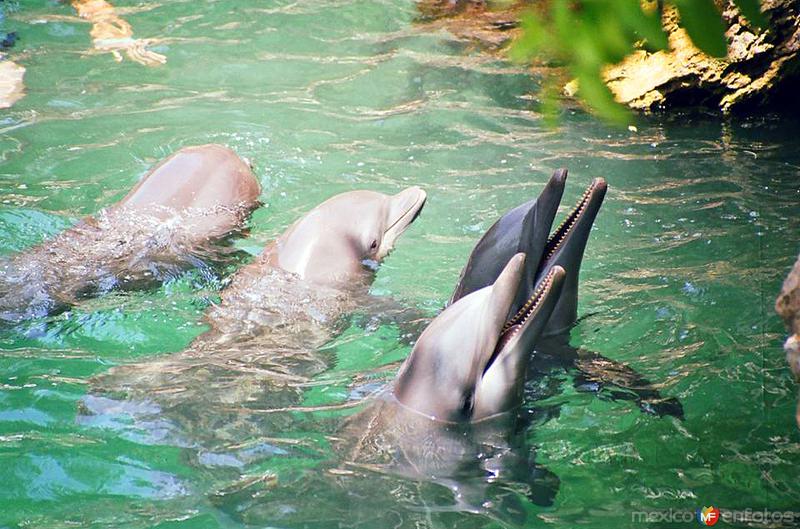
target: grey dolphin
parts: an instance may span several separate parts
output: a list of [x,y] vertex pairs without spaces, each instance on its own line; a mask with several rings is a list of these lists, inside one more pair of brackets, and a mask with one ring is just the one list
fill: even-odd
[[451,302],[456,301],[465,295],[493,283],[508,260],[517,252],[524,252],[527,256],[523,281],[511,310],[513,314],[519,310],[530,296],[540,278],[556,265],[563,267],[567,272],[560,298],[547,325],[544,335],[560,334],[569,329],[577,320],[578,279],[582,258],[594,220],[602,204],[607,188],[605,180],[601,178],[594,179],[581,198],[557,229],[548,236],[562,197],[567,175],[566,168],[555,171],[539,197],[509,211],[490,227],[474,248],[456,286]]
[[510,410],[521,404],[523,386],[530,352],[544,329],[558,300],[566,274],[564,269],[557,265],[552,266],[525,303],[512,317],[508,318],[523,279],[526,257],[520,253],[510,259],[493,284],[464,296],[448,307],[433,320],[420,337],[395,378],[393,393],[400,403],[434,419],[453,422],[478,421]]
[[457,284],[452,301],[458,300],[466,294],[493,282],[504,262],[516,252],[524,252],[530,256],[526,262],[523,280],[512,310],[519,310],[543,276],[554,266],[562,266],[566,272],[560,296],[540,339],[537,343],[537,361],[530,363],[529,379],[555,368],[578,369],[575,384],[578,389],[596,391],[602,396],[609,394],[616,399],[634,400],[647,413],[683,417],[683,411],[680,402],[673,398],[663,398],[648,380],[631,368],[593,352],[569,346],[569,332],[577,320],[579,270],[592,226],[602,204],[607,188],[606,182],[601,178],[594,179],[561,224],[548,236],[566,181],[567,171],[559,168],[552,176],[539,197],[509,211],[490,227],[474,248]]
[[315,377],[331,366],[328,356],[319,350],[337,334],[349,314],[364,307],[376,263],[388,254],[400,236],[420,214],[426,199],[425,191],[411,187],[393,195],[367,191],[353,191],[334,196],[305,214],[265,249],[257,259],[236,271],[220,294],[221,302],[210,307],[204,318],[211,328],[199,336],[183,351],[139,363],[116,367],[94,379],[93,394],[125,395],[130,400],[146,400],[171,411],[176,422],[190,425],[191,434],[209,435],[208,444],[245,437],[252,431],[262,431],[267,423],[263,417],[240,412],[252,406],[274,407],[296,405],[302,400],[303,390]]
[[466,295],[445,309],[427,327],[402,365],[389,390],[363,410],[349,418],[337,436],[348,466],[440,483],[454,491],[456,504],[453,508],[460,511],[485,512],[487,503],[488,485],[500,476],[528,483],[537,504],[550,505],[557,488],[557,478],[543,468],[531,467],[524,450],[517,450],[516,423],[524,397],[523,392],[530,352],[544,328],[557,301],[565,278],[565,271],[556,264],[542,279],[522,311],[509,319],[508,315],[524,276],[525,254],[516,254],[510,259],[493,284]]
[[297,221],[273,243],[266,248],[261,257],[252,267],[257,267],[268,264],[296,274],[302,279],[321,284],[332,284],[348,282],[370,270],[391,251],[396,240],[418,216],[426,200],[426,194],[420,187],[409,187],[394,195],[365,190],[350,191],[334,196],[316,207]]
[[215,243],[239,229],[257,204],[260,187],[249,166],[230,149],[215,144],[181,148],[147,173],[133,189],[118,202],[85,219],[57,236],[0,263],[0,320],[15,322],[58,312],[75,303],[81,298],[117,287],[149,286],[198,263],[198,257],[215,258],[222,248]]

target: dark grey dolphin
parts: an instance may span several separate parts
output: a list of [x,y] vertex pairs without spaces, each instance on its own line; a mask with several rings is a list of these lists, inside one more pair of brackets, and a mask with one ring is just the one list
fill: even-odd
[[465,295],[493,283],[502,268],[515,253],[522,252],[527,256],[522,282],[512,307],[512,313],[519,311],[530,297],[538,281],[555,265],[561,266],[567,272],[559,301],[543,334],[550,335],[560,334],[570,329],[577,319],[578,279],[582,258],[594,220],[602,204],[607,188],[605,180],[601,178],[595,179],[559,227],[550,235],[550,230],[562,197],[567,175],[566,168],[555,171],[539,197],[509,211],[490,227],[474,248],[456,286],[451,302],[456,301]]

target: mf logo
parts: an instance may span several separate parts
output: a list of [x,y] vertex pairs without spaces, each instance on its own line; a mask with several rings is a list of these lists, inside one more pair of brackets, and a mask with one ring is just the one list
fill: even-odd
[[716,524],[719,520],[720,516],[720,512],[718,508],[711,506],[709,507],[698,508],[696,511],[696,516],[698,521],[701,525],[708,526],[712,526]]

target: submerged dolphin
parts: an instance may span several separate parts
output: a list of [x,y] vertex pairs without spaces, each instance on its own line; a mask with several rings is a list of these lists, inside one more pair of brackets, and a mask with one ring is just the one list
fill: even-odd
[[183,148],[170,156],[146,174],[138,184],[121,200],[57,236],[0,263],[0,321],[15,322],[58,312],[87,296],[113,288],[150,285],[198,263],[204,258],[214,258],[224,249],[215,243],[242,227],[245,220],[257,205],[260,187],[248,165],[229,149],[216,144]]
[[[119,403],[102,399],[105,395],[122,396],[130,400],[148,400],[175,423],[199,445],[208,447],[261,432],[284,428],[247,409],[272,409],[300,404],[304,391],[313,378],[331,366],[329,357],[319,349],[337,335],[347,315],[368,305],[368,290],[376,264],[388,254],[399,237],[418,216],[426,200],[425,192],[414,186],[392,195],[368,191],[354,191],[337,195],[308,212],[268,246],[255,261],[235,272],[220,294],[221,300],[204,315],[210,329],[196,338],[184,351],[144,362],[118,367],[94,379],[92,395],[83,402],[88,414],[103,414],[112,409],[119,409]],[[286,420],[273,413],[275,420]]]
[[539,196],[509,211],[491,226],[475,246],[462,272],[452,297],[451,302],[491,283],[497,278],[508,259],[517,252],[525,252],[527,257],[520,288],[511,309],[511,315],[524,309],[526,301],[543,277],[555,266],[562,266],[566,273],[558,301],[537,345],[537,361],[530,364],[532,371],[542,373],[555,367],[567,369],[577,368],[579,373],[575,380],[577,388],[598,391],[609,385],[612,398],[635,400],[645,412],[659,414],[667,414],[683,417],[681,404],[676,399],[664,399],[646,379],[629,367],[592,352],[569,346],[569,332],[577,320],[579,273],[583,256],[594,221],[600,209],[607,190],[606,181],[601,178],[594,179],[560,225],[550,234],[551,227],[564,191],[567,175],[567,169],[556,170]]

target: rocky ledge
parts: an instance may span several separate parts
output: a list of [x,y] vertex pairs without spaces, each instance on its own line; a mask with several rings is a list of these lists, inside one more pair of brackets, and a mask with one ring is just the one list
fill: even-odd
[[[634,109],[648,111],[680,106],[698,105],[718,109],[725,113],[747,110],[771,103],[798,105],[796,93],[800,88],[800,0],[762,0],[762,7],[769,24],[764,30],[755,29],[740,15],[730,0],[717,0],[726,23],[729,54],[724,60],[710,57],[695,47],[680,24],[677,12],[670,8],[664,10],[663,19],[671,50],[654,52],[638,50],[618,64],[608,67],[604,73],[605,80],[618,101]],[[477,0],[426,0],[418,3],[422,22],[434,27],[442,26],[458,37],[471,40],[490,52],[501,51],[520,30],[516,27],[525,2],[514,2],[499,10],[490,8],[489,2]],[[575,94],[576,83],[570,82],[565,85],[565,94]]]
[[[784,344],[787,361],[796,379],[800,382],[800,256],[784,281],[780,294],[776,300],[775,309],[779,316],[783,319],[790,334]],[[800,405],[796,414],[798,426],[800,426]]]
[[762,0],[763,11],[769,21],[768,29],[760,31],[747,24],[730,1],[723,2],[723,17],[728,27],[726,34],[729,47],[728,56],[724,59],[713,58],[698,50],[691,42],[685,30],[679,26],[678,15],[674,9],[665,10],[663,19],[671,50],[650,53],[640,49],[619,64],[608,68],[605,73],[606,82],[619,101],[634,109],[651,110],[671,106],[700,105],[718,108],[725,113],[751,108],[791,96],[792,87],[800,87],[797,76],[800,57],[800,0]]

